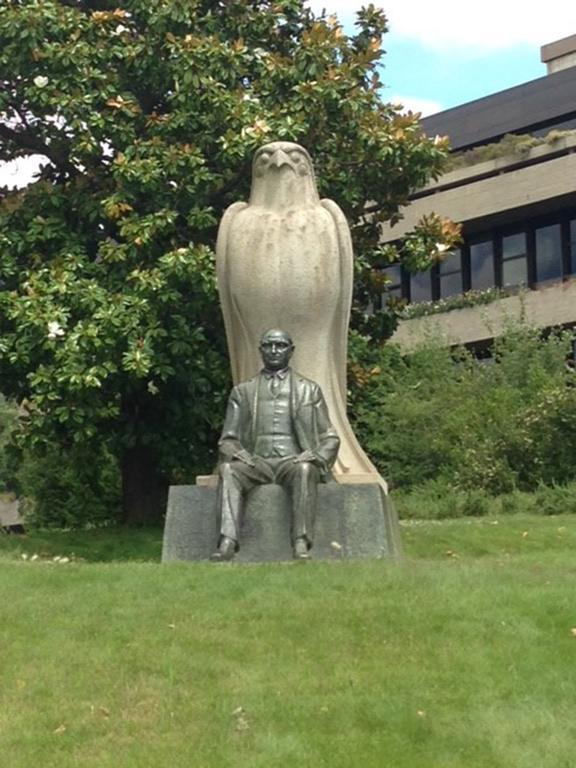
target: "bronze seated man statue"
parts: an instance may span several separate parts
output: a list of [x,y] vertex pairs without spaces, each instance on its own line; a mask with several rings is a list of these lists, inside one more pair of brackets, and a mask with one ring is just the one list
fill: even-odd
[[219,445],[220,456],[219,475],[219,507],[221,515],[220,541],[210,560],[217,562],[232,559],[238,549],[245,495],[256,485],[274,483],[284,486],[290,492],[292,516],[291,524],[293,552],[296,559],[308,559],[313,537],[318,483],[328,480],[339,449],[340,440],[330,423],[328,412],[320,387],[288,367],[294,348],[290,335],[280,330],[269,330],[262,338],[259,347],[264,367],[257,376],[234,387],[230,395],[223,429]]

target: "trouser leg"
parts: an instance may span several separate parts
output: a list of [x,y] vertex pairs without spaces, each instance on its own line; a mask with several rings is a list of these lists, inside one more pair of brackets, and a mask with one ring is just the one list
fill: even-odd
[[237,542],[239,541],[244,509],[244,496],[256,485],[270,481],[257,467],[252,467],[238,460],[234,460],[230,462],[222,463],[219,468],[220,479],[218,493],[218,499],[221,523],[220,524],[220,534]]
[[292,461],[280,466],[277,471],[276,482],[287,487],[291,496],[292,516],[292,542],[299,538],[305,538],[311,547],[313,540],[317,501],[317,489],[320,478],[319,470],[314,464],[307,462],[300,462],[296,463]]

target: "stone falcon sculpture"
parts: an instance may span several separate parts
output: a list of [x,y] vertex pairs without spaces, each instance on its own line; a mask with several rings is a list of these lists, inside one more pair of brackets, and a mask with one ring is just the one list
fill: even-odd
[[255,376],[259,368],[258,343],[263,333],[270,327],[285,328],[295,341],[294,367],[305,376],[319,384],[324,394],[332,423],[341,440],[340,453],[333,470],[338,482],[377,482],[385,484],[357,441],[346,415],[346,383],[347,337],[352,297],[353,256],[350,232],[344,215],[335,202],[319,198],[310,156],[304,148],[292,142],[272,142],[255,152],[250,202],[236,202],[226,210],[219,228],[216,252],[218,286],[226,330],[234,384]]

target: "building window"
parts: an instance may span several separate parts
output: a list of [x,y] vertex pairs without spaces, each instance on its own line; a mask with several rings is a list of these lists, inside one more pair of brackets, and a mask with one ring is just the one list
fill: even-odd
[[432,301],[432,276],[430,271],[426,271],[413,274],[410,277],[410,301],[415,303],[428,301]]
[[463,288],[462,273],[462,257],[460,249],[456,249],[447,255],[443,261],[439,263],[439,275],[440,297],[445,298],[457,294],[462,293]]
[[502,286],[513,286],[528,282],[526,236],[524,232],[514,234],[502,237]]
[[539,282],[561,278],[563,273],[562,262],[562,249],[561,224],[553,224],[553,225],[542,227],[535,230],[536,279]]
[[494,248],[492,239],[470,244],[470,272],[471,288],[474,290],[480,290],[492,287],[496,285],[494,266]]
[[395,265],[385,271],[396,270],[391,276],[390,293],[415,303],[436,300],[456,295],[468,290],[485,290],[493,287],[512,288],[522,285],[534,287],[538,284],[562,279],[572,275],[576,276],[576,215],[573,207],[548,216],[517,221],[512,232],[511,227],[475,232],[461,247],[447,254],[446,258],[428,271],[410,275]]
[[392,297],[397,298],[402,298],[402,273],[400,264],[395,264],[386,268],[383,272],[389,279],[390,282],[387,283],[386,290],[382,294],[382,307],[386,306],[386,305]]

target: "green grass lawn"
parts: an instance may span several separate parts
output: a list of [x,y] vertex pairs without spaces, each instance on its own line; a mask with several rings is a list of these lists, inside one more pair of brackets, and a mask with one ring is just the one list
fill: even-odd
[[[401,565],[377,561],[247,565],[175,564],[159,566],[160,531],[91,531],[80,533],[46,533],[0,539],[0,765],[10,768],[54,767],[175,768],[373,767],[406,768],[573,768],[576,763],[576,517],[520,517],[403,523],[406,560]],[[71,562],[54,562],[53,557],[67,557]]]

